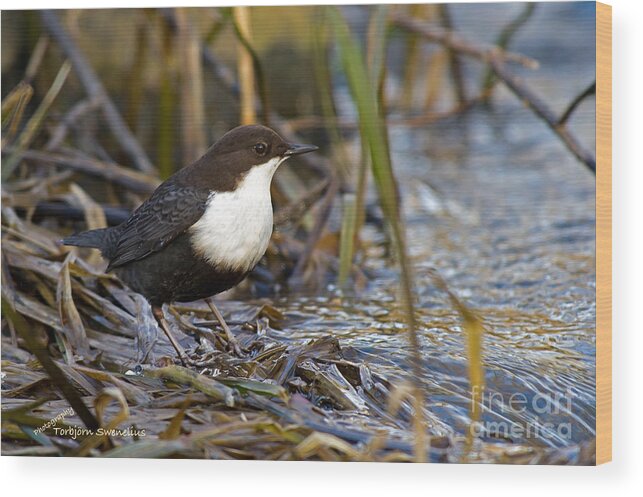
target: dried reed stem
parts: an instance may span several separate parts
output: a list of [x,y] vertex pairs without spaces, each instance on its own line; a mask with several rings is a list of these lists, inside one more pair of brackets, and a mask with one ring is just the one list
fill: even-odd
[[[238,49],[238,71],[241,91],[240,95],[241,113],[240,118],[241,124],[252,124],[256,123],[255,84],[255,75],[252,56],[250,52],[240,43]],[[234,7],[233,12],[234,18],[242,37],[247,41],[251,41],[250,11],[250,7]]]

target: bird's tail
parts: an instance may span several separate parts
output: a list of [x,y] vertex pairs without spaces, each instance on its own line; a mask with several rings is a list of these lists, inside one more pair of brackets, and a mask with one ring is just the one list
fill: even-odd
[[100,228],[102,229],[91,230],[75,234],[60,241],[65,245],[83,247],[99,248],[103,252],[105,248],[106,234],[112,228]]

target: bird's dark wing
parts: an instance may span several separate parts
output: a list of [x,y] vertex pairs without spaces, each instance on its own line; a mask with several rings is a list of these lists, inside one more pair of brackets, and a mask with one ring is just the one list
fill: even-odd
[[171,185],[161,185],[147,201],[140,206],[124,224],[115,247],[109,255],[110,260],[107,271],[136,260],[142,259],[155,252],[159,251],[196,222],[204,214],[209,193],[207,190]]

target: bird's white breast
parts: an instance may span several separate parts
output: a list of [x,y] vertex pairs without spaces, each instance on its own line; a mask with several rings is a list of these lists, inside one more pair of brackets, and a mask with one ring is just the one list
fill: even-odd
[[218,268],[244,272],[249,271],[257,264],[267,249],[273,228],[273,216],[270,192],[270,184],[275,171],[283,159],[275,158],[264,164],[252,167],[233,192],[211,192],[204,214],[190,229],[191,241],[194,250],[211,264]]

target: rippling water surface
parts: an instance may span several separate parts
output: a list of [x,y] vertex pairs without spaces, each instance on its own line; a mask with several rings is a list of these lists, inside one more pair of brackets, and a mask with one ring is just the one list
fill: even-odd
[[[473,111],[463,118],[446,120],[424,127],[390,126],[394,166],[399,178],[417,290],[429,418],[434,432],[466,432],[469,395],[465,341],[460,320],[446,298],[432,285],[429,270],[436,267],[453,291],[479,313],[485,325],[484,356],[486,388],[483,398],[483,439],[551,447],[568,447],[595,438],[595,177],[569,153],[548,128],[501,88],[494,109]],[[310,297],[292,295],[278,302],[296,324],[282,333],[285,339],[300,340],[332,333],[377,371],[395,378],[407,378],[408,344],[397,303],[398,275],[382,255],[382,234],[367,226],[368,256],[363,264],[373,277],[365,291],[339,298],[335,293]],[[593,18],[586,9],[549,5],[517,41],[517,49],[541,59],[541,70],[527,75],[529,83],[558,110],[593,80]],[[571,125],[589,149],[594,149],[594,103],[592,99],[579,110]],[[455,12],[461,27],[475,29],[476,12],[464,8]],[[556,25],[572,20],[579,26],[575,39]],[[536,29],[546,24],[552,29],[551,38]]]

